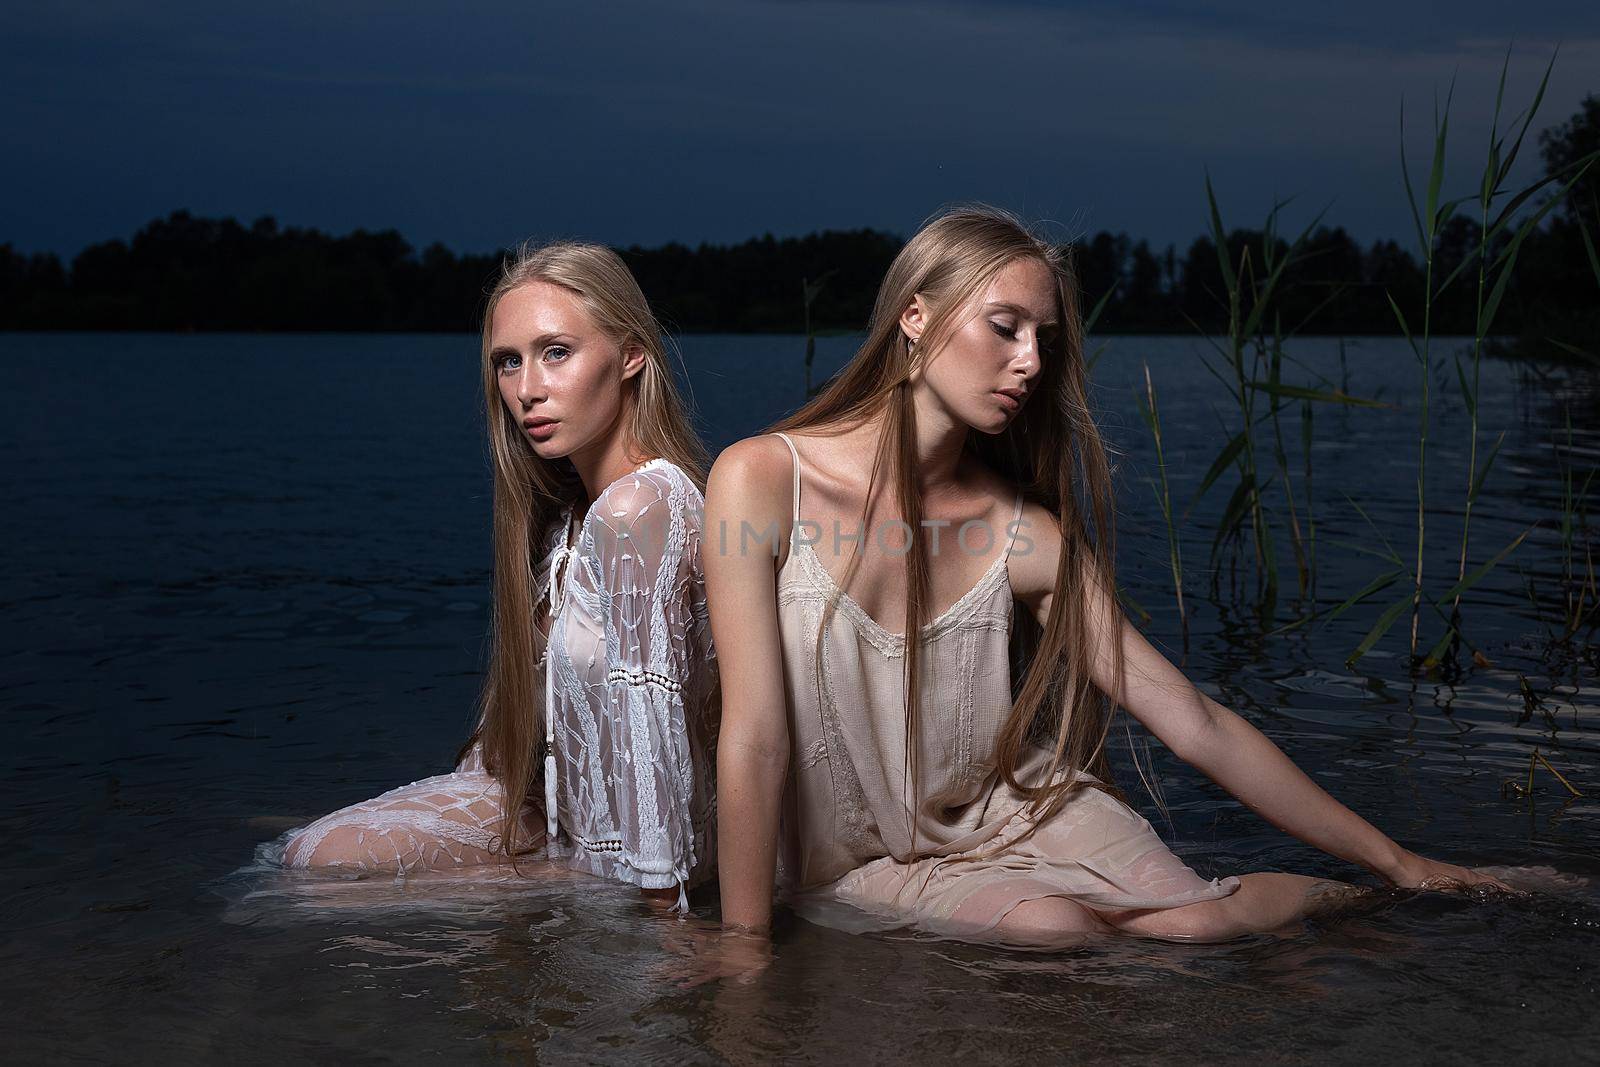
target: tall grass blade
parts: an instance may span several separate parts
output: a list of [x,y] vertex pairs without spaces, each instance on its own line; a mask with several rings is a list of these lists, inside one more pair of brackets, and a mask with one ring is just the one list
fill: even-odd
[[1210,215],[1210,223],[1222,273],[1230,298],[1236,297],[1238,287],[1238,279],[1232,263],[1227,239],[1208,172],[1205,177],[1205,187]]
[[1476,568],[1443,595],[1434,601],[1442,605],[1454,599],[1474,586],[1509,554],[1516,549],[1538,524],[1536,523],[1516,537],[1493,557]]
[[1555,61],[1559,52],[1559,44],[1553,51],[1533,100],[1528,110],[1524,113],[1522,127],[1509,152],[1500,166],[1496,181],[1497,185],[1505,179],[1515,162],[1527,132],[1542,102]]
[[1472,484],[1469,496],[1469,502],[1475,501],[1479,495],[1497,455],[1503,443],[1506,431],[1502,430],[1486,457]]
[[1082,332],[1085,336],[1093,332],[1094,327],[1116,290],[1114,285],[1100,297],[1083,322]]
[[1261,321],[1270,304],[1271,297],[1275,294],[1277,286],[1286,267],[1297,259],[1296,253],[1304,244],[1307,238],[1324,216],[1328,209],[1324,208],[1323,212],[1319,212],[1291,244],[1283,259],[1270,269],[1267,280],[1259,297],[1255,300],[1242,332],[1247,336],[1253,335],[1259,330]]
[[1416,196],[1410,176],[1406,154],[1405,137],[1405,110],[1403,96],[1400,107],[1400,158],[1403,180],[1408,203],[1414,223],[1418,245],[1424,258],[1428,257],[1431,246],[1431,242],[1424,230],[1416,200]]
[[1207,491],[1228,467],[1236,461],[1245,443],[1245,433],[1241,431],[1229,440],[1211,464],[1184,513],[1186,519]]
[[1400,598],[1388,606],[1363,639],[1346,658],[1346,664],[1352,664],[1366,654],[1387,633],[1407,607],[1412,605],[1413,591],[1407,590]]
[[1146,389],[1145,401],[1142,407],[1155,444],[1160,483],[1157,494],[1168,538],[1170,563],[1184,646],[1188,646],[1188,626],[1183,589],[1180,539],[1173,518],[1164,454],[1164,449],[1157,397],[1147,363],[1143,366]]
[[1391,293],[1385,290],[1385,296],[1401,327],[1403,333],[1415,356],[1421,361],[1423,355],[1412,335],[1410,327],[1404,314],[1394,299]]
[[1424,656],[1422,664],[1424,670],[1431,670],[1439,663],[1443,654],[1452,641],[1458,639],[1458,634],[1454,627],[1447,623],[1445,631],[1434,645]]
[[[1597,282],[1600,283],[1600,256],[1597,256],[1596,246],[1587,224],[1581,212],[1575,211],[1573,216],[1577,223],[1589,264]],[[1597,217],[1600,217],[1600,202],[1595,203]]]
[[1454,82],[1452,78],[1441,120],[1436,107],[1435,124],[1436,132],[1432,162],[1425,203],[1425,217],[1427,221],[1427,231],[1430,247],[1443,222],[1439,208],[1439,195],[1442,187],[1450,107],[1453,96]]
[[1212,558],[1214,559],[1229,536],[1242,525],[1244,517],[1250,505],[1254,490],[1254,480],[1252,476],[1244,475],[1229,500],[1213,539]]
[[1505,229],[1522,206],[1549,185],[1566,180],[1563,191],[1552,200],[1547,200],[1542,206],[1541,217],[1560,202],[1570,188],[1600,156],[1600,152],[1594,152],[1572,161],[1560,170],[1546,175],[1513,195],[1486,230],[1487,237],[1492,239]]
[[1376,524],[1358,502],[1347,493],[1343,493],[1345,498],[1364,520],[1373,533],[1388,551],[1388,558],[1397,566],[1404,566],[1405,564]]
[[1590,352],[1555,338],[1544,337],[1543,340],[1569,354],[1600,365],[1600,354]]
[[1405,570],[1401,568],[1383,573],[1373,579],[1359,591],[1339,604],[1323,617],[1323,627],[1353,607],[1391,585],[1405,574]]
[[1351,396],[1335,391],[1322,391],[1291,385],[1268,381],[1251,381],[1246,383],[1247,388],[1266,393],[1274,397],[1289,398],[1359,407],[1394,409],[1396,405],[1375,400]]
[[1464,404],[1470,417],[1475,420],[1477,412],[1475,398],[1466,377],[1465,370],[1458,354],[1454,359],[1454,367],[1456,371],[1458,383],[1461,389]]

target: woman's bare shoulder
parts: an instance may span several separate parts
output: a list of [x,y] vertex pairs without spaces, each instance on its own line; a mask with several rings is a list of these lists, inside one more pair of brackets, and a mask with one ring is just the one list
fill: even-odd
[[742,439],[722,450],[713,464],[707,482],[707,496],[732,494],[747,502],[751,496],[787,500],[792,480],[793,461],[788,448],[780,438],[772,434],[763,434]]
[[767,434],[743,439],[724,449],[714,462],[707,480],[706,511],[708,537],[721,537],[712,531],[726,530],[726,536],[738,538],[742,524],[747,523],[754,534],[770,539],[769,548],[780,557],[785,554],[791,514],[793,463],[788,448],[780,438]]
[[1014,598],[1036,611],[1046,596],[1054,592],[1056,573],[1062,540],[1058,518],[1041,503],[1024,499],[1007,567]]

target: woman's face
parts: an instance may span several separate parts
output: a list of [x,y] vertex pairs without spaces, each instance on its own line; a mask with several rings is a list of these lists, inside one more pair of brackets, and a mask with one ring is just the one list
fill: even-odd
[[[968,307],[957,312],[956,321],[961,323],[942,348],[911,375],[912,384],[922,383],[954,418],[979,431],[992,434],[1001,432],[1028,401],[1041,374],[1045,353],[1053,351],[1060,334],[1056,280],[1048,265],[1033,257],[1023,257],[1006,265]],[[909,338],[918,338],[928,322],[928,306],[920,295],[901,317],[901,326]]]
[[564,287],[536,279],[505,293],[497,304],[491,322],[491,355],[501,395],[508,412],[535,453],[546,460],[567,457],[606,440],[622,412],[623,381],[642,370],[646,356],[638,345],[621,346],[598,327],[578,296]]

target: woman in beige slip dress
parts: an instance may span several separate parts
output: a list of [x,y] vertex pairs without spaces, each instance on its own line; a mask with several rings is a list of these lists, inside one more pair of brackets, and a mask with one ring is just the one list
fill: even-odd
[[[928,857],[905,863],[913,848],[905,779],[906,736],[899,713],[905,636],[885,629],[840,589],[801,531],[802,462],[790,436],[780,432],[795,464],[789,553],[778,574],[778,611],[791,716],[793,826],[779,855],[780,883],[803,912],[860,927],[904,925],[908,918],[931,930],[980,935],[1025,901],[1058,894],[1102,908],[1167,908],[1228,895],[1238,889],[1238,878],[1203,880],[1163,845],[1146,819],[1099,789],[1081,789],[1069,806],[995,861],[940,865],[937,861],[1017,838],[1028,824],[1023,811],[1027,798],[983,769],[994,765],[997,740],[1012,707],[1007,652],[1013,602],[1007,566],[1022,514],[1022,492],[1016,492],[1003,548],[967,593],[923,629],[922,705],[948,711],[925,721],[918,737],[925,796],[916,830]],[[812,649],[829,596],[837,596],[839,615],[826,630],[821,661]],[[850,924],[847,912],[825,908],[829,901],[845,902],[873,917]],[[821,693],[806,684],[820,665]]]
[[1266,871],[1206,880],[1177,858],[1113,785],[1104,747],[1115,708],[1124,708],[1170,748],[1276,826],[1399,887],[1508,887],[1485,873],[1425,858],[1403,848],[1323,791],[1252,725],[1200,692],[1131,626],[1116,605],[1109,465],[1089,408],[1075,282],[1067,256],[1007,213],[981,206],[950,211],[928,223],[895,258],[880,289],[866,339],[854,359],[800,412],[722,452],[707,482],[704,567],[710,616],[725,695],[718,751],[721,932],[701,938],[687,981],[756,974],[771,956],[768,934],[775,887],[804,915],[855,929],[908,927],[963,939],[1067,947],[1099,934],[1207,942],[1284,928],[1366,891],[1341,882]]

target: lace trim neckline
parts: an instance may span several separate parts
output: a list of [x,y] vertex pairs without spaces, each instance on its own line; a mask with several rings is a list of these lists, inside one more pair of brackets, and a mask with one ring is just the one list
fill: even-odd
[[[898,650],[903,648],[907,634],[892,632],[876,621],[856,600],[843,590],[822,563],[809,542],[796,537],[791,545],[790,560],[799,559],[801,568],[821,591],[837,597],[838,604],[848,617],[863,630],[874,645]],[[1005,566],[1009,552],[1002,552],[962,596],[938,616],[920,627],[919,639],[925,641],[939,636],[958,625],[969,615],[974,604],[983,596],[990,593],[996,574],[1007,577],[1005,584],[1008,594],[1010,586]]]

